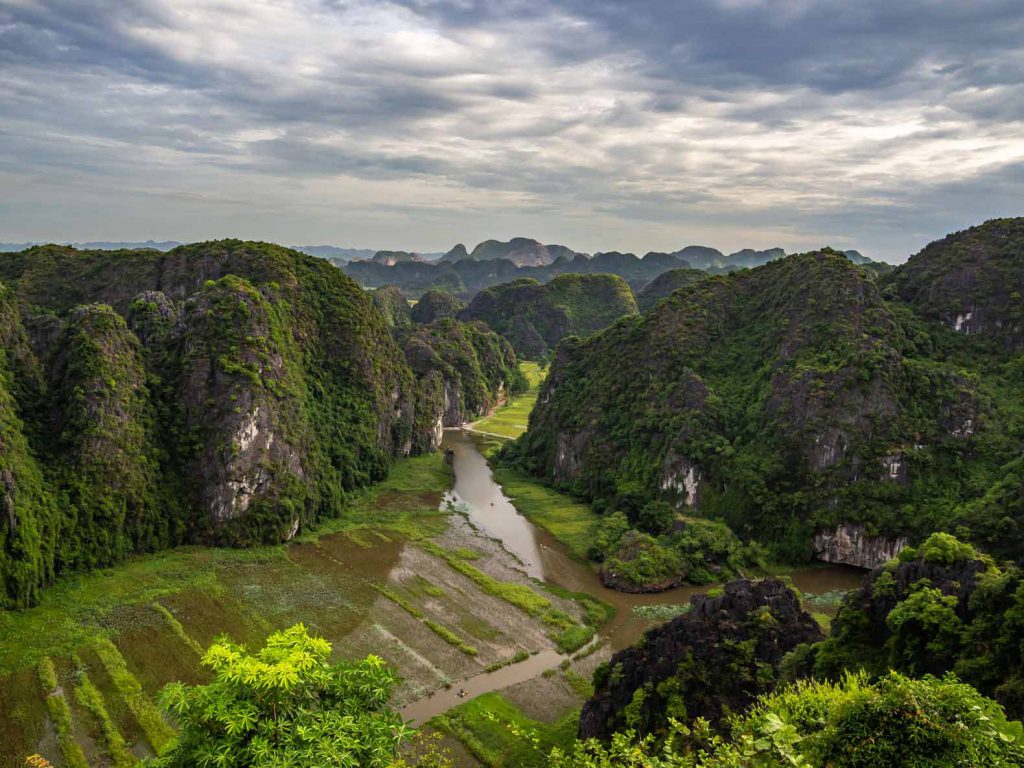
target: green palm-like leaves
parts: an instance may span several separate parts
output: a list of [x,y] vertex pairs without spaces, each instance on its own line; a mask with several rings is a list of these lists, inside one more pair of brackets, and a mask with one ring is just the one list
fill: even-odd
[[214,673],[211,683],[196,687],[173,682],[160,693],[160,704],[181,728],[181,734],[150,765],[156,768],[195,766],[202,768],[288,768],[314,765],[347,768],[375,768],[393,763],[397,747],[411,732],[387,705],[397,678],[382,659],[372,655],[359,662],[330,663],[331,644],[322,638],[312,637],[301,624],[271,635],[263,649],[254,654],[223,636],[203,654],[202,663]]

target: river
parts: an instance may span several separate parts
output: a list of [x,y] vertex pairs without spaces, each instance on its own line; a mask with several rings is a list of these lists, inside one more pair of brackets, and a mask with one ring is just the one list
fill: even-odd
[[[596,571],[570,554],[564,545],[547,532],[535,526],[517,510],[495,481],[489,466],[470,433],[459,429],[447,429],[441,447],[452,451],[455,482],[444,503],[454,503],[481,533],[497,540],[520,562],[525,573],[531,577],[577,592],[584,592],[599,598],[615,608],[615,617],[600,628],[596,642],[607,643],[613,652],[635,643],[654,622],[635,616],[632,609],[636,606],[658,604],[675,605],[688,603],[691,596],[711,587],[684,586],[656,594],[626,594],[605,587]],[[401,710],[405,718],[419,724],[467,699],[531,679],[559,665],[566,657],[552,650],[536,654],[524,661],[490,673],[481,673],[449,689],[439,691],[411,703]],[[863,570],[845,566],[824,566],[794,570],[786,574],[800,591],[815,594],[858,587],[864,576]]]

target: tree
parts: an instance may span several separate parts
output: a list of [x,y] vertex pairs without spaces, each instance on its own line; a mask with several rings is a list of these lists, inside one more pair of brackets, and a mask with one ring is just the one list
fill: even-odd
[[166,686],[159,696],[160,704],[179,725],[181,734],[147,765],[151,768],[298,768],[306,766],[338,766],[344,768],[378,768],[393,764],[399,744],[411,733],[388,703],[397,678],[381,658],[372,655],[359,662],[328,663],[332,645],[324,639],[310,636],[302,623],[270,636],[264,648],[254,655],[226,638],[219,638],[202,657],[202,664],[212,670],[213,680],[207,685],[191,686],[176,682]]
[[1019,723],[1009,724],[1000,706],[950,675],[940,679],[929,676],[916,680],[892,673],[872,684],[864,674],[847,675],[839,682],[804,681],[767,695],[735,721],[729,738],[710,736],[706,724],[698,721],[693,731],[674,721],[671,735],[660,744],[650,737],[634,742],[628,733],[619,733],[608,744],[593,740],[577,743],[571,752],[553,751],[550,768],[815,768],[822,765],[832,768],[949,768],[956,766],[985,766],[989,768],[1018,768],[1024,764],[1024,747]]

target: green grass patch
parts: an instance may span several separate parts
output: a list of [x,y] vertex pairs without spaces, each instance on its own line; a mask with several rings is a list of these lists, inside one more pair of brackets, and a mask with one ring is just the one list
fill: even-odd
[[150,605],[157,613],[161,615],[176,636],[196,653],[200,658],[204,653],[204,649],[186,630],[173,614],[164,606],[158,602],[154,602]]
[[122,735],[110,716],[100,692],[92,682],[81,660],[75,658],[77,669],[75,673],[74,694],[78,702],[96,721],[102,734],[108,756],[111,758],[114,768],[132,768],[138,763],[131,753]]
[[595,634],[595,629],[590,626],[580,625],[576,625],[563,629],[553,638],[559,651],[564,654],[572,653],[580,649],[592,640]]
[[533,523],[546,530],[567,546],[574,555],[583,561],[587,560],[587,551],[591,542],[591,532],[600,518],[588,505],[550,488],[510,468],[499,466],[493,468],[495,480],[501,485],[504,492],[513,502],[516,508]]
[[40,685],[45,693],[47,709],[54,726],[60,748],[66,764],[70,768],[89,768],[84,752],[75,740],[73,733],[73,725],[70,707],[62,691],[59,687],[55,668],[50,657],[44,657],[39,660],[37,671]]
[[140,725],[154,751],[158,754],[161,749],[174,735],[173,729],[163,718],[155,704],[144,692],[138,681],[128,668],[118,649],[106,638],[94,644],[93,649],[106,671],[113,681],[118,692]]
[[564,669],[563,675],[567,683],[577,696],[583,699],[589,699],[593,694],[594,690],[591,681],[582,675],[571,669]]
[[493,414],[476,422],[471,426],[474,430],[508,438],[516,438],[526,431],[529,417],[537,398],[540,384],[543,380],[544,373],[536,362],[520,362],[520,368],[531,384],[527,392],[512,398],[507,404],[495,410]]
[[504,600],[534,617],[540,617],[551,608],[552,602],[525,585],[502,582],[492,577],[431,541],[423,539],[418,542],[427,552],[447,562],[453,569],[467,577],[486,593]]
[[573,710],[552,723],[542,723],[529,718],[514,704],[497,693],[487,693],[432,719],[428,725],[459,739],[479,761],[490,768],[540,768],[548,765],[548,755],[553,747],[569,749],[574,741],[578,725],[578,712]]
[[467,643],[455,633],[440,624],[429,619],[425,619],[424,624],[440,637],[453,646],[457,648],[464,653],[471,656],[476,656],[478,652],[477,648]]
[[522,650],[518,650],[515,655],[510,658],[496,661],[484,668],[484,673],[489,673],[494,672],[508,666],[527,660],[530,656],[529,652]]

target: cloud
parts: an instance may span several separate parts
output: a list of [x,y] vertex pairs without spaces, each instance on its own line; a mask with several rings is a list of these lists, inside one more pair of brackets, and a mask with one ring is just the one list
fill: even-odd
[[792,250],[830,242],[898,261],[948,230],[1009,210],[1019,195],[1024,148],[1024,18],[1016,2],[706,0],[683,4],[662,0],[494,0],[374,2],[363,0],[0,0],[0,188],[12,202],[0,209],[0,239],[197,238],[230,234],[295,241],[440,250],[452,242],[523,233],[589,250],[666,250],[702,239],[725,249],[780,244]]

